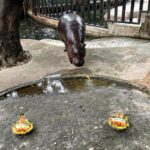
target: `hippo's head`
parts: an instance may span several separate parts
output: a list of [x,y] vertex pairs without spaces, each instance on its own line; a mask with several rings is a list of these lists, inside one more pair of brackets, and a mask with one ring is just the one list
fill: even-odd
[[71,63],[78,67],[80,67],[84,65],[84,58],[86,54],[86,49],[85,48],[86,44],[82,43],[74,43],[74,44],[69,46],[67,49],[69,59]]

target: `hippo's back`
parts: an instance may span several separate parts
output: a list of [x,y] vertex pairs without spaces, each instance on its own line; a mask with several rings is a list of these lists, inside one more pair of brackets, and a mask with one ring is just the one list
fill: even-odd
[[71,42],[75,41],[79,41],[83,43],[84,42],[85,28],[84,22],[82,18],[78,15],[71,13],[67,14],[64,14],[61,18],[58,25],[58,29],[60,36],[63,41],[73,41]]
[[75,14],[71,13],[67,14],[66,14],[61,17],[61,22],[66,24],[69,23],[76,22],[80,25],[83,26],[84,25],[83,20],[81,17]]

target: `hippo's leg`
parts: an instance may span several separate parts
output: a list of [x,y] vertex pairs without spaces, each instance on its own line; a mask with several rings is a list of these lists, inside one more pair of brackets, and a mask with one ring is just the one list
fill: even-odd
[[64,53],[65,52],[67,51],[67,42],[63,39],[65,38],[61,38],[61,39],[65,45]]
[[67,44],[68,43],[64,42],[65,46],[64,52],[68,51],[67,50]]
[[67,42],[63,39],[62,41],[64,42],[65,46],[64,52],[68,51],[67,50]]

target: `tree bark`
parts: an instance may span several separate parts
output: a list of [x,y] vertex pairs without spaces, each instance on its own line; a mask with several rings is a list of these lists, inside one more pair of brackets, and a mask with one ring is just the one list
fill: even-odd
[[16,65],[17,62],[26,59],[27,57],[24,52],[20,42],[19,27],[20,17],[21,11],[23,4],[23,0],[0,0],[0,66],[11,66]]

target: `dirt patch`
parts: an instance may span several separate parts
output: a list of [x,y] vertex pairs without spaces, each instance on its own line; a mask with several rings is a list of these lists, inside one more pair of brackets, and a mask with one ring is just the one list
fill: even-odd
[[0,71],[4,69],[9,68],[16,66],[22,65],[27,63],[31,60],[32,56],[29,51],[23,51],[23,54],[19,57],[17,58],[16,62],[9,63],[9,64],[6,62],[5,62],[1,65],[0,66]]
[[134,82],[141,84],[149,88],[150,88],[150,71],[144,78],[139,80],[135,80]]

